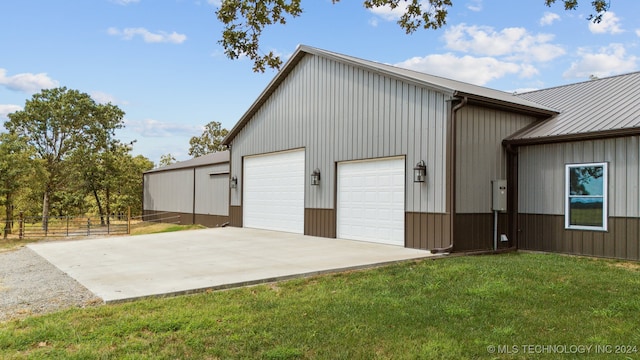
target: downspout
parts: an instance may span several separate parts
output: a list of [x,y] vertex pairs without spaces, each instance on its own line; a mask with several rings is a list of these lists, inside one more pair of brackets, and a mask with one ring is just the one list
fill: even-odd
[[454,226],[456,203],[456,193],[455,189],[456,177],[456,166],[457,164],[456,157],[457,113],[460,109],[467,105],[469,99],[465,96],[461,98],[453,98],[461,101],[459,103],[452,107],[450,115],[450,124],[449,143],[450,149],[449,180],[449,197],[450,205],[449,203],[450,219],[450,245],[445,248],[431,250],[432,253],[447,252],[452,252],[454,249],[454,238],[455,226]]
[[510,241],[511,241],[510,248],[518,249],[518,234],[519,230],[518,213],[518,148],[505,141],[503,144],[507,153],[507,185],[507,230]]
[[193,190],[192,209],[192,224],[195,225],[196,223],[196,169],[194,166],[193,171]]

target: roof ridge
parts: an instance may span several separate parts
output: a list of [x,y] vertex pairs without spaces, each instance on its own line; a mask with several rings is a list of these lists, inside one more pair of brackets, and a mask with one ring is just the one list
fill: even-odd
[[597,82],[609,80],[616,78],[628,76],[638,74],[640,74],[640,71],[635,71],[627,73],[612,75],[601,78],[595,78],[587,80],[571,83],[554,86],[535,90],[528,91],[520,93],[514,93],[515,96],[519,96],[545,91],[567,87],[594,82]]

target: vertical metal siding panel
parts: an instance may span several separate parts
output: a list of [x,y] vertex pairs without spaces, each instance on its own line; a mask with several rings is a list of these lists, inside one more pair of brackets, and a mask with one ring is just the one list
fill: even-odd
[[506,177],[506,155],[501,143],[503,139],[531,123],[534,119],[530,117],[470,105],[460,110],[457,138],[457,160],[456,189],[456,208],[458,213],[491,213],[491,180]]
[[[435,96],[437,111],[433,119],[430,119],[429,123],[431,131],[435,133],[435,149],[433,149],[434,161],[436,172],[433,176],[434,180],[433,194],[432,199],[434,199],[433,206],[430,210],[434,212],[440,212],[444,213],[446,211],[447,195],[447,175],[448,171],[447,166],[447,152],[448,130],[448,106],[444,94],[436,93]],[[448,237],[448,228],[446,232]]]
[[156,201],[155,210],[164,211],[169,211],[191,213],[193,209],[193,169],[186,169],[182,170],[177,170],[162,172],[154,174],[157,179],[157,187],[152,191],[163,195],[155,197]]
[[627,139],[627,153],[629,157],[627,165],[629,170],[626,189],[628,201],[627,203],[626,216],[631,217],[640,217],[640,193],[639,189],[640,183],[640,137],[635,136]]
[[158,194],[151,192],[151,188],[152,184],[151,184],[153,176],[152,174],[143,174],[143,210],[155,210],[154,205],[155,197]]
[[626,150],[626,138],[618,138],[615,140],[616,156],[616,160],[615,165],[610,173],[613,173],[615,177],[609,184],[609,189],[614,188],[619,195],[610,197],[615,199],[614,204],[610,204],[609,210],[616,216],[626,217],[626,212],[628,195],[626,192],[626,180],[629,179],[627,172],[628,160]]
[[373,95],[374,97],[372,109],[373,115],[370,120],[370,124],[372,129],[371,148],[370,157],[381,157],[384,145],[381,141],[381,126],[384,121],[385,105],[385,86],[386,78],[377,74],[374,74],[376,89]]
[[209,175],[213,172],[217,172],[225,168],[216,165],[206,167],[196,168],[196,191],[195,196],[196,202],[194,207],[197,214],[204,214],[228,216],[229,196],[229,175],[225,174]]
[[396,120],[393,116],[395,108],[395,103],[392,99],[392,93],[391,95],[393,79],[385,78],[384,85],[384,101],[385,105],[384,110],[384,117],[387,119],[389,139],[389,154],[400,154],[400,150],[398,147],[398,143],[397,134],[399,130],[398,126],[403,123],[397,119]]

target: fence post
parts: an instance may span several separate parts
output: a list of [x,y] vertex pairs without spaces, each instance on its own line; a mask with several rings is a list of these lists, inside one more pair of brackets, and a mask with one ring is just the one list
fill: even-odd
[[127,210],[127,234],[130,235],[131,233],[131,210],[130,205]]
[[23,211],[20,211],[19,216],[19,239],[22,240],[24,236],[24,215]]
[[91,221],[90,218],[87,218],[87,236],[90,236]]
[[69,215],[67,215],[66,218],[66,236],[69,237]]

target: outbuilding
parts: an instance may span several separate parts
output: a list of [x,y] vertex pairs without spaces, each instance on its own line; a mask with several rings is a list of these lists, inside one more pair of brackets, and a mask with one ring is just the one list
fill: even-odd
[[223,151],[209,154],[148,171],[143,174],[143,215],[145,220],[182,224],[199,224],[211,227],[221,226],[229,222],[229,151]]
[[[437,249],[453,247],[455,251],[512,247],[517,245],[515,187],[504,184],[515,183],[513,171],[517,158],[502,145],[503,139],[559,114],[554,108],[511,94],[306,46],[299,46],[289,60],[224,139],[230,150],[231,174],[230,225],[292,232],[316,236],[370,241],[421,249]],[[494,205],[494,195],[502,196],[502,204]]]

